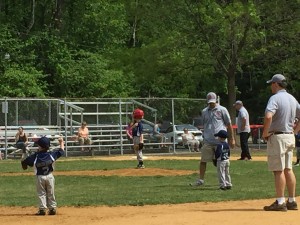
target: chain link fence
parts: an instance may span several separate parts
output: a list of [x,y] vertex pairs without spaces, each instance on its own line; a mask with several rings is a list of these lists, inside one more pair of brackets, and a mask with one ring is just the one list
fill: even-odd
[[[42,130],[55,128],[59,134],[65,136],[67,141],[69,136],[74,136],[82,121],[86,121],[91,132],[102,127],[111,127],[120,131],[110,135],[119,136],[118,142],[106,144],[102,143],[101,138],[105,139],[102,131],[102,137],[97,131],[98,137],[98,143],[92,147],[99,147],[100,152],[104,149],[117,149],[118,153],[123,154],[123,149],[128,146],[123,145],[125,127],[131,120],[132,111],[136,108],[142,109],[145,112],[144,121],[152,126],[159,120],[163,122],[162,131],[166,130],[168,126],[183,124],[191,124],[197,126],[202,126],[197,123],[201,111],[206,105],[206,99],[174,98],[137,98],[133,99],[129,98],[81,99],[45,99],[23,98],[21,99],[7,98],[0,99],[2,106],[2,115],[0,118],[0,135],[2,138],[1,145],[3,150],[7,150],[8,136],[14,136],[18,127],[21,126],[28,130]],[[66,142],[66,150],[71,149]],[[40,135],[44,131],[39,131]],[[5,138],[5,144],[2,142]],[[175,146],[172,151],[175,152]]]

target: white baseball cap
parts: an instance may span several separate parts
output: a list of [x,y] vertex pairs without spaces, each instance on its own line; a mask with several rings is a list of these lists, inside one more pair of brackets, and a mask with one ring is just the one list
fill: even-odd
[[275,74],[272,78],[272,79],[267,81],[267,83],[274,83],[272,82],[279,83],[283,83],[281,82],[286,81],[286,78],[281,74]]
[[234,106],[239,105],[243,105],[243,102],[241,100],[237,100],[233,105]]
[[213,92],[209,92],[207,95],[207,103],[216,103],[217,101],[217,97],[215,93]]

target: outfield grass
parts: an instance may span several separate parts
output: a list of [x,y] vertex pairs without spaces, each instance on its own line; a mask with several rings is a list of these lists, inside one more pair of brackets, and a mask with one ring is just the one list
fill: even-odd
[[[234,200],[269,198],[274,197],[274,185],[272,173],[268,171],[266,162],[246,161],[231,161],[231,172],[233,189],[228,191],[222,191],[218,189],[218,183],[216,173],[216,168],[211,165],[208,166],[206,176],[206,185],[199,187],[190,187],[189,183],[194,182],[198,176],[197,170],[199,162],[196,158],[195,160],[171,160],[145,161],[146,168],[157,168],[181,170],[190,170],[196,172],[192,175],[174,176],[127,177],[119,176],[63,176],[55,175],[56,181],[56,195],[59,206],[86,206],[107,205],[111,206],[124,205],[169,204],[213,201],[211,202]],[[35,183],[34,175],[30,176],[23,176],[0,176],[0,184],[1,188],[0,197],[0,205],[7,206],[36,206]],[[79,161],[57,161],[56,166],[56,171],[85,170],[108,170],[126,168],[133,168],[136,163],[134,160],[122,161],[111,161],[89,160]],[[14,173],[19,172],[23,172],[19,161],[2,161],[0,164],[0,171]],[[299,169],[297,166],[295,173],[299,180]],[[32,173],[32,169],[28,172]],[[299,191],[299,184],[297,188]]]

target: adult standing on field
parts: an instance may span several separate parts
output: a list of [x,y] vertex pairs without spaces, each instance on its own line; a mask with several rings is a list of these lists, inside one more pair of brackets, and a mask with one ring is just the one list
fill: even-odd
[[240,137],[241,155],[240,159],[238,160],[251,160],[252,158],[250,154],[248,143],[248,141],[250,134],[250,130],[249,115],[247,109],[243,106],[243,102],[239,100],[237,101],[236,101],[234,105],[233,105],[238,112],[237,123],[237,133],[238,133]]
[[[286,91],[287,83],[286,78],[281,74],[275,74],[267,83],[271,85],[272,96],[270,98],[267,104],[265,111],[263,137],[267,142],[268,169],[273,172],[275,181],[276,201],[269,206],[265,206],[263,210],[270,211],[279,211],[296,210],[298,209],[295,196],[296,179],[292,167],[293,150],[295,147],[295,138],[294,133],[298,133],[300,127],[300,123],[298,122],[294,130],[293,126],[294,126],[295,117],[300,118],[300,106],[296,99]],[[284,190],[287,185],[288,199],[285,203]]]
[[204,144],[202,148],[202,152],[199,169],[199,173],[200,177],[195,184],[196,186],[204,184],[204,177],[205,175],[207,162],[212,162],[215,156],[214,155],[216,147],[220,142],[214,135],[221,130],[228,131],[228,141],[231,147],[234,148],[235,143],[232,126],[230,116],[228,110],[224,107],[217,103],[217,95],[213,92],[209,92],[207,95],[207,100],[208,106],[202,110],[202,114],[201,116],[204,128],[203,135],[204,140]]

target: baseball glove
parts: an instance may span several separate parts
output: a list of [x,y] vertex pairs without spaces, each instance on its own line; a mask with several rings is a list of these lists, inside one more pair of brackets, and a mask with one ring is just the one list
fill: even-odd
[[29,167],[28,166],[24,161],[23,159],[21,162],[21,163],[23,170],[25,170]]
[[139,150],[142,150],[144,146],[144,143],[139,143]]
[[213,164],[216,168],[217,166],[217,159],[213,159]]

